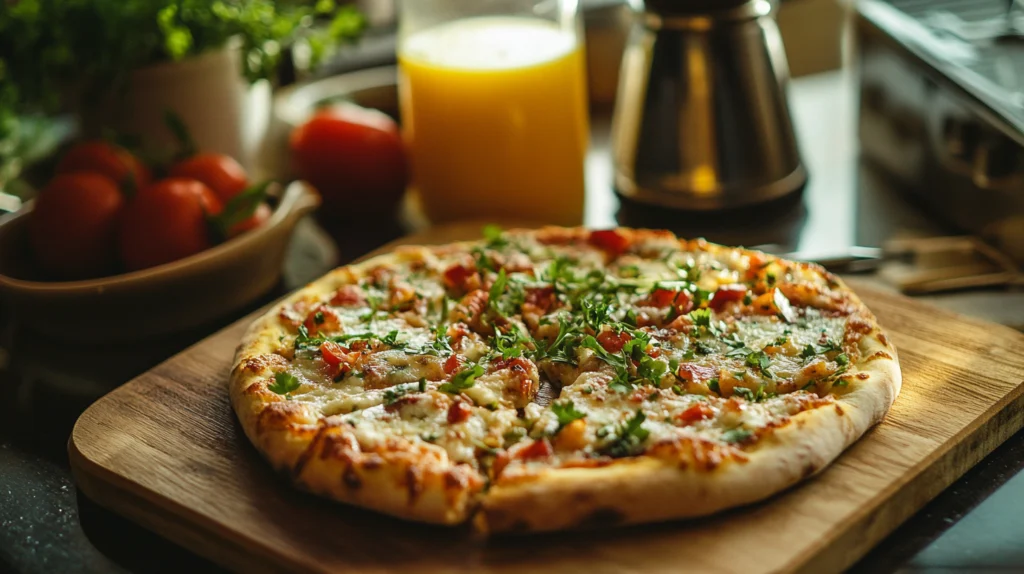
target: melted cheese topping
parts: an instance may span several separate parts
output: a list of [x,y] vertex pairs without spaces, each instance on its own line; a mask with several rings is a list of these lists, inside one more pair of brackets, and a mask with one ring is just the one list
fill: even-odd
[[360,280],[319,301],[304,300],[283,311],[282,317],[296,317],[294,334],[282,340],[281,354],[292,359],[287,375],[299,382],[297,389],[273,385],[292,400],[313,405],[324,417],[338,416],[352,428],[362,448],[388,448],[391,436],[432,445],[453,460],[496,477],[566,465],[595,464],[640,454],[684,456],[680,440],[740,454],[798,412],[822,406],[857,382],[854,367],[866,310],[820,268],[784,261],[760,253],[719,248],[702,242],[681,242],[669,234],[646,234],[636,240],[614,231],[581,232],[504,233],[474,248],[438,248],[421,257],[409,257],[392,266],[369,269]]

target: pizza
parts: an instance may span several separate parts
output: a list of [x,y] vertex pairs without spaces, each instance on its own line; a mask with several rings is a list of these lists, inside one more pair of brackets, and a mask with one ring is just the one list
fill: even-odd
[[559,228],[503,231],[489,226],[481,241],[397,248],[391,253],[337,269],[292,295],[252,324],[237,351],[230,382],[232,404],[247,436],[268,461],[304,490],[409,520],[450,525],[469,523],[486,532],[541,531],[698,517],[764,499],[818,473],[887,413],[901,387],[896,351],[868,309],[842,281],[819,266],[650,230]]

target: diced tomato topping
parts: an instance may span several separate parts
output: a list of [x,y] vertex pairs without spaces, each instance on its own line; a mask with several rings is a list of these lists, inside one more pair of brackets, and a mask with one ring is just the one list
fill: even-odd
[[321,305],[316,308],[308,314],[303,324],[306,328],[308,333],[312,335],[317,334],[320,330],[329,331],[336,331],[340,330],[341,326],[340,318],[334,310],[327,306]]
[[679,313],[688,313],[693,307],[691,298],[688,292],[684,291],[677,291],[659,288],[654,290],[645,298],[637,303],[641,306],[647,306],[661,308],[672,306],[676,308]]
[[451,424],[459,423],[467,420],[471,413],[471,408],[465,401],[459,400],[455,400],[449,408],[447,415],[447,421]]
[[348,359],[348,350],[333,341],[324,341],[320,347],[320,352],[325,363],[332,366],[336,366]]
[[688,425],[710,418],[714,416],[714,412],[708,404],[703,402],[698,402],[677,415],[677,419],[684,425]]
[[677,374],[682,379],[695,382],[708,380],[715,377],[718,372],[714,367],[696,365],[688,363],[681,364]]
[[446,360],[443,367],[446,374],[451,375],[459,371],[463,363],[463,360],[461,356],[456,354],[453,354]]
[[605,330],[598,334],[596,338],[598,342],[604,349],[610,353],[619,353],[627,342],[631,340],[632,336],[628,333],[624,332],[616,333],[610,330]]
[[727,303],[742,300],[747,292],[747,286],[739,284],[730,284],[719,287],[715,292],[709,304],[712,309],[719,312]]
[[614,230],[597,230],[591,232],[588,239],[588,243],[608,253],[612,258],[617,257],[626,251],[629,245],[628,239]]
[[365,297],[361,288],[356,285],[344,285],[337,290],[333,295],[330,301],[331,305],[342,306],[355,306],[365,304]]
[[481,288],[481,279],[475,265],[454,264],[446,269],[443,274],[443,280],[447,288],[466,292]]
[[536,440],[529,444],[515,451],[513,455],[514,458],[525,460],[531,459],[544,458],[551,456],[553,452],[551,443],[545,438],[540,440]]

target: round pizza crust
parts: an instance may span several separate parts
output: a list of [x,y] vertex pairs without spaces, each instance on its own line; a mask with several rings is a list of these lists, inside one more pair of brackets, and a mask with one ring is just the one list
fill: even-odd
[[[438,250],[468,250],[480,242],[463,242],[436,247],[411,246],[333,271],[278,303],[251,325],[237,349],[229,383],[231,403],[248,438],[269,462],[301,488],[338,501],[417,521],[453,525],[469,522],[484,532],[527,532],[652,522],[701,516],[766,499],[823,470],[871,427],[883,419],[901,389],[901,375],[895,348],[875,322],[859,342],[861,359],[850,369],[860,377],[857,385],[836,397],[834,404],[803,411],[747,449],[743,460],[726,459],[708,468],[672,463],[647,455],[618,459],[599,467],[561,468],[490,486],[430,450],[413,448],[386,454],[360,452],[355,437],[337,417],[323,417],[313,407],[269,391],[267,387],[274,375],[288,367],[287,360],[277,354],[281,339],[294,331],[280,316],[281,309],[300,300],[322,298],[345,285],[352,284],[378,266],[428,259]],[[535,233],[586,234],[586,229],[544,228]],[[634,238],[666,232],[620,229],[616,231]],[[711,246],[715,248],[750,253],[738,248]],[[840,290],[850,291],[837,278]]]

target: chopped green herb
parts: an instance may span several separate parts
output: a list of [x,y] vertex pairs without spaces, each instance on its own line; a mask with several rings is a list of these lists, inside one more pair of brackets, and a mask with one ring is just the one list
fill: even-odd
[[417,388],[418,392],[425,392],[427,387],[427,381],[425,377],[424,378],[420,378]]
[[812,345],[806,345],[801,352],[801,357],[805,359],[813,357],[818,353]]
[[484,374],[483,366],[475,365],[471,368],[465,369],[456,374],[451,381],[440,385],[439,390],[446,393],[453,394],[457,394],[466,389],[473,387],[476,378]]
[[847,366],[849,363],[849,356],[844,353],[836,356],[834,360],[838,365],[843,366]]
[[695,347],[697,352],[703,355],[709,355],[715,353],[716,351],[715,347],[703,341],[696,341]]
[[708,381],[707,385],[709,389],[717,394],[721,394],[719,383],[719,378],[713,378]]
[[639,277],[640,273],[639,267],[635,265],[626,265],[619,268],[618,273],[620,277],[627,278],[635,278]]
[[297,390],[301,384],[298,378],[289,373],[283,372],[275,373],[274,382],[268,385],[268,389],[273,392],[280,395],[286,395],[291,392]]
[[722,440],[728,443],[732,443],[734,444],[746,441],[754,435],[753,431],[742,428],[736,428],[726,431],[722,436]]
[[551,404],[551,409],[558,419],[558,427],[556,433],[569,424],[576,420],[584,418],[586,414],[577,410],[574,404],[570,399],[565,401],[556,401]]
[[770,372],[768,371],[771,361],[769,356],[761,350],[748,354],[745,360],[745,364],[750,367],[759,369],[765,376],[771,376]]
[[508,242],[505,238],[501,227],[493,224],[485,225],[482,231],[483,235],[486,240],[487,246],[493,248],[499,248],[505,246]]
[[317,311],[314,315],[314,323],[318,325],[324,324],[325,320],[325,316],[323,312],[321,311]]
[[708,328],[711,324],[711,310],[707,308],[697,309],[690,312],[689,316],[696,326]]
[[[679,385],[673,385],[671,388],[673,392],[677,395],[682,396],[685,394],[684,392]],[[716,383],[717,385],[717,380]]]
[[[385,405],[392,405],[408,393],[417,390],[419,386],[418,384],[410,384],[408,385],[397,385],[386,390],[384,394],[384,401]],[[425,379],[422,379],[425,383]]]
[[643,412],[638,409],[633,417],[628,420],[619,428],[615,430],[615,439],[601,450],[606,454],[613,457],[619,457],[628,456],[636,453],[651,433],[641,425],[646,419]]

